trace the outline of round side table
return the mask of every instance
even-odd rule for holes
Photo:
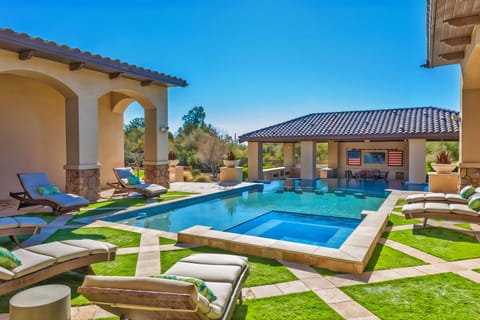
[[[55,285],[46,285],[34,287],[20,292],[13,296],[10,300],[9,304],[10,320],[71,320],[70,293],[70,287],[63,285]]]

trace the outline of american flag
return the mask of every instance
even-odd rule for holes
[[[388,166],[401,167],[403,167],[403,151],[389,151],[388,154]]]
[[[359,150],[350,150],[349,152],[348,150],[347,165],[354,166],[360,166],[361,164],[361,151]]]

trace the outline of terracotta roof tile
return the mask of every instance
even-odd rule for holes
[[[314,140],[338,140],[342,141],[372,139],[384,140],[393,139],[423,138],[428,139],[450,139],[457,140],[459,136],[458,112],[435,107],[419,107],[412,108],[358,111],[320,113],[314,113],[244,134],[240,137],[240,141],[283,141]]]

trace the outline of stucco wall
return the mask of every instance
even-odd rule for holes
[[[397,172],[403,173],[405,180],[408,180],[408,142],[404,142],[400,141],[396,142],[392,141],[393,142],[343,142],[339,143],[338,152],[338,160],[339,158],[337,173],[339,177],[344,177],[345,170],[352,170],[353,173],[357,172],[361,170],[376,169],[389,172],[388,179],[395,179]],[[386,162],[384,165],[380,164],[365,164],[363,160],[363,152],[362,157],[361,166],[347,166],[347,151],[352,149],[360,149],[363,151],[376,151],[380,152],[384,151],[386,152],[390,149],[395,149],[403,151],[403,167],[389,167]]]
[[[47,173],[52,183],[58,185],[63,191],[65,187],[65,171],[63,167],[66,161],[65,114],[64,97],[49,86],[39,81],[14,75],[0,74],[0,126],[1,130],[0,139],[1,156],[0,161],[0,175],[2,179],[0,186],[0,199],[8,199],[10,191],[18,191],[22,190],[15,173],[24,172],[42,171]]]
[[[110,94],[108,94],[99,99],[98,104],[98,117],[101,124],[99,127],[99,141],[98,145],[99,161],[101,165],[100,170],[100,178],[101,187],[105,187],[107,182],[116,180],[113,173],[113,167],[124,167],[124,143],[123,120],[123,112],[112,112]]]

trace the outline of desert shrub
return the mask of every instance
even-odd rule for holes
[[[197,177],[197,176],[201,175],[201,171],[198,169],[193,169],[192,172],[193,177]]]
[[[211,182],[211,181],[210,177],[204,174],[201,174],[199,175],[194,178],[194,182]]]
[[[188,181],[187,182],[195,180],[194,179],[194,178],[191,171],[184,171],[183,175],[184,177],[184,181]]]

